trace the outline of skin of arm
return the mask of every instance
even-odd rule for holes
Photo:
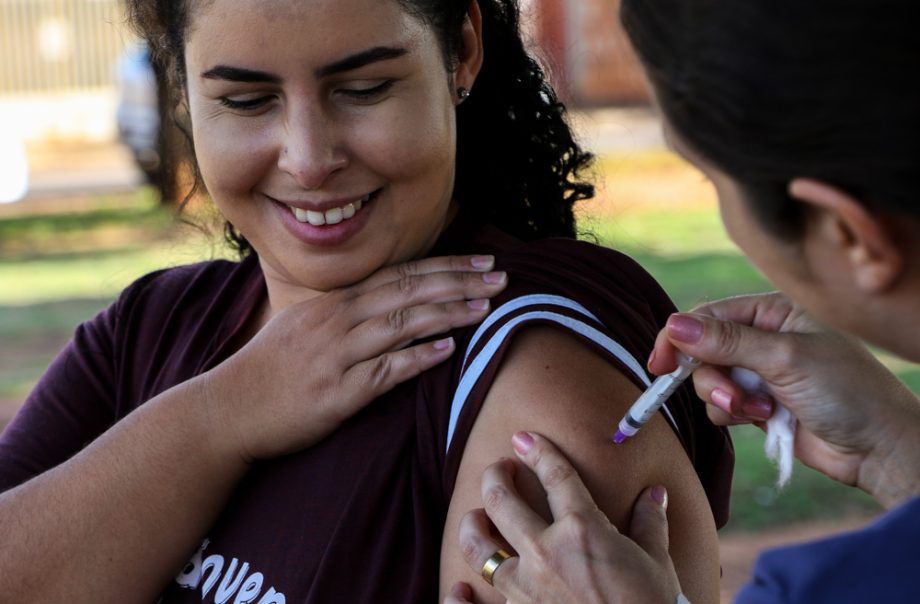
[[[171,388],[140,407],[67,462],[11,490],[0,494],[0,534],[4,535],[0,555],[0,573],[4,584],[3,597],[11,601],[40,603],[67,602],[153,602],[164,587],[190,557],[248,467],[231,440],[214,437],[201,377]],[[144,572],[125,572],[127,566]]]
[[[627,530],[633,503],[648,484],[662,484],[668,488],[671,554],[684,592],[693,603],[718,602],[719,565],[717,537],[709,505],[690,462],[675,435],[659,413],[625,446],[614,446],[610,440],[616,422],[641,393],[621,372],[573,336],[552,327],[531,327],[515,337],[474,426],[466,446],[446,520],[441,560],[441,599],[456,581],[466,581],[473,587],[475,603],[506,601],[467,565],[457,545],[459,522],[468,510],[483,506],[483,499],[500,500],[504,493],[495,490],[480,495],[481,472],[500,457],[515,458],[509,442],[512,434],[522,429],[549,435],[575,466],[601,510],[621,530]],[[516,473],[518,489],[532,507],[549,519],[549,510],[542,487],[531,472],[521,465]]]

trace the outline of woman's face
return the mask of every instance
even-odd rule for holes
[[[811,258],[806,258],[801,244],[782,240],[769,233],[751,212],[738,183],[735,179],[693,151],[667,123],[664,128],[669,145],[681,156],[700,170],[714,185],[718,199],[720,215],[727,234],[734,243],[757,268],[778,288],[819,318],[835,320],[834,304],[827,303],[827,293],[823,282],[827,274],[816,276],[810,264]]]
[[[222,214],[240,230],[259,254],[274,306],[304,299],[316,293],[358,281],[383,266],[422,256],[428,251],[448,221],[454,175],[455,151],[455,98],[452,85],[469,87],[472,82],[453,82],[434,31],[418,19],[404,12],[396,0],[214,0],[196,3],[186,41],[187,91],[196,155],[205,184]]]

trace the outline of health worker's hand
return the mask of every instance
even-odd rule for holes
[[[511,603],[551,602],[559,604],[582,604],[586,602],[665,604],[674,604],[681,590],[673,564],[668,554],[667,494],[663,486],[643,490],[634,506],[629,537],[621,535],[598,508],[572,465],[547,438],[522,431],[513,437],[512,443],[518,457],[535,472],[547,494],[553,520],[549,524],[521,498],[514,486],[515,465],[507,458],[485,469],[482,480],[482,495],[485,508],[471,511],[464,518],[460,527],[460,546],[467,563],[479,574],[488,558],[500,548],[516,554],[499,565],[492,577],[494,587]],[[456,583],[444,604],[469,604],[473,592],[467,583]]]
[[[449,330],[481,321],[489,313],[489,299],[505,289],[507,274],[493,271],[493,256],[458,256],[427,259],[384,268],[356,285],[336,290],[290,307],[277,314],[235,354],[201,377],[212,423],[245,461],[271,458],[301,450],[322,439],[376,397],[448,358],[456,348],[452,338],[409,344]]]
[[[889,508],[920,491],[920,401],[861,344],[853,339],[820,326],[781,292],[729,298],[705,304],[688,313],[673,314],[660,334],[647,366],[655,374],[667,373],[676,367],[676,349],[705,362],[692,376],[698,396],[708,403],[708,415],[717,424],[753,423],[761,427],[773,413],[774,401],[783,404],[799,421],[795,439],[795,454],[802,462],[840,482],[862,488]],[[765,382],[767,393],[747,393],[728,376],[731,367],[742,367],[758,373]]]

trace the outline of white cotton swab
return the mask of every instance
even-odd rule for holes
[[[768,458],[777,465],[779,472],[777,480],[777,488],[783,488],[790,480],[792,473],[794,454],[794,440],[797,421],[787,408],[776,402],[774,414],[766,423],[766,429],[765,452]],[[743,368],[737,367],[731,369],[730,378],[748,393],[770,394],[764,381],[756,372]]]

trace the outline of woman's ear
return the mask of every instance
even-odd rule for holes
[[[454,73],[454,87],[455,91],[463,88],[469,93],[472,89],[483,62],[482,23],[482,16],[477,0],[471,0],[469,9],[463,23],[461,33],[461,47],[457,67]]]
[[[895,237],[893,231],[882,215],[872,213],[860,200],[836,187],[825,182],[806,178],[795,178],[790,183],[788,189],[790,196],[808,206],[809,224],[808,243],[825,247],[825,251],[835,253],[850,270],[855,286],[866,293],[883,293],[894,286],[904,270],[904,252]]]

